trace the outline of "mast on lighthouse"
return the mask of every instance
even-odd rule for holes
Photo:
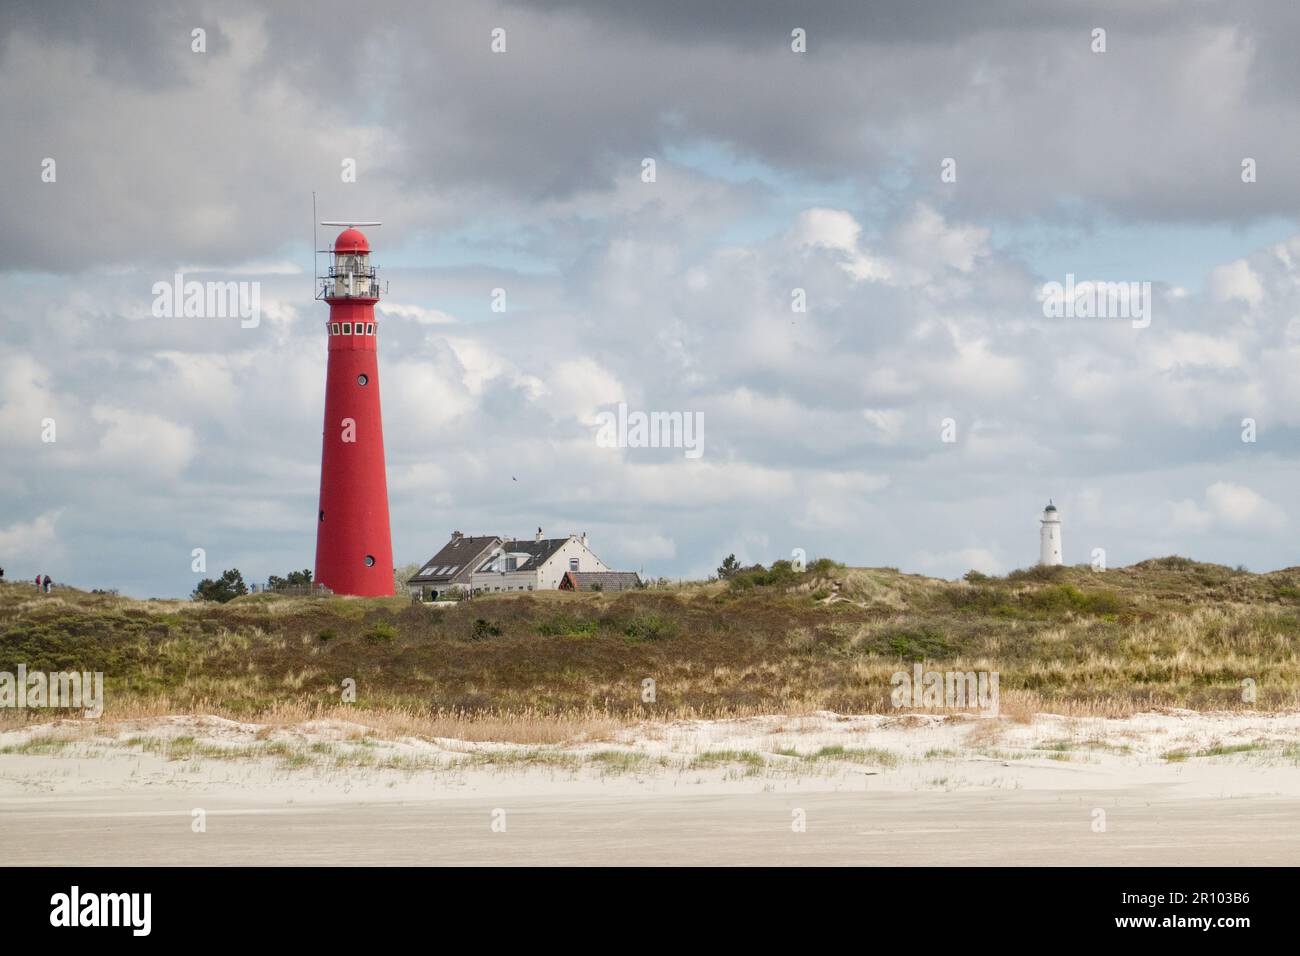
[[[1058,511],[1051,500],[1045,509],[1041,518],[1040,541],[1040,565],[1050,566],[1063,564],[1061,530],[1061,523]]]
[[[355,227],[380,224],[325,222],[321,225],[346,226],[329,251],[331,262],[326,276],[319,276],[318,298],[326,300],[331,312],[326,324],[328,352],[317,540],[314,580],[341,595],[386,596],[395,593],[377,362],[377,324],[374,311],[381,292],[366,236]]]

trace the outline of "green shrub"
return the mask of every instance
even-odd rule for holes
[[[385,622],[377,622],[370,630],[366,632],[365,637],[366,642],[372,644],[381,644],[392,643],[397,636],[397,631],[395,627]]]
[[[1073,612],[1100,616],[1121,614],[1128,609],[1128,605],[1114,593],[1108,591],[1084,592],[1074,586],[1061,584],[1045,587],[1021,595],[1019,599],[1022,605],[1032,610],[1050,613]]]
[[[599,622],[592,620],[583,620],[565,616],[560,616],[549,620],[540,622],[537,626],[537,632],[542,635],[549,636],[590,636],[596,634],[599,629]]]
[[[676,633],[676,623],[652,614],[640,616],[628,622],[624,629],[625,636],[636,639],[656,640],[669,637]]]
[[[881,635],[885,646],[891,654],[910,662],[915,662],[933,658],[941,658],[952,653],[952,648],[942,634],[928,627],[923,627],[918,629],[903,629],[887,632]]]
[[[1035,565],[1027,568],[1014,570],[1005,577],[1008,582],[1022,582],[1026,581],[1049,582],[1058,580],[1068,571],[1064,565]]]

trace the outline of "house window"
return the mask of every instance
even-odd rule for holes
[[[506,571],[517,571],[517,558],[511,557],[506,558]]]
[[[569,564],[569,570],[576,573],[579,569],[579,559],[575,557],[570,559]]]
[[[351,335],[351,322],[346,322],[342,324],[342,335]]]

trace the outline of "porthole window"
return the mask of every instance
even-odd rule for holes
[[[340,323],[333,323],[332,330],[332,334],[336,335],[340,334]]]
[[[345,322],[342,326],[342,335],[351,335],[351,323]]]
[[[375,328],[374,323],[366,323],[366,335],[370,336],[374,335]]]
[[[366,555],[364,561],[365,565],[368,567],[373,567],[375,563],[375,559],[373,555]]]
[[[368,384],[368,376],[363,373],[357,376],[357,381],[359,386],[364,386]]]

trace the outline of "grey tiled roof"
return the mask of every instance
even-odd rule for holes
[[[566,578],[572,580],[577,591],[591,591],[593,585],[599,585],[601,591],[619,591],[639,587],[640,583],[639,575],[635,572],[606,571],[602,572],[566,572]]]
[[[524,553],[529,555],[528,559],[519,563],[515,571],[528,571],[535,570],[543,564],[571,539],[567,536],[562,538],[535,540],[514,540],[501,543],[502,550],[508,553]],[[475,570],[480,570],[487,562],[486,556]]]
[[[432,583],[448,585],[456,583],[468,584],[472,573],[482,564],[487,554],[503,540],[496,536],[462,536],[452,538],[440,551],[423,564],[419,572],[408,580],[408,584],[419,584]]]

